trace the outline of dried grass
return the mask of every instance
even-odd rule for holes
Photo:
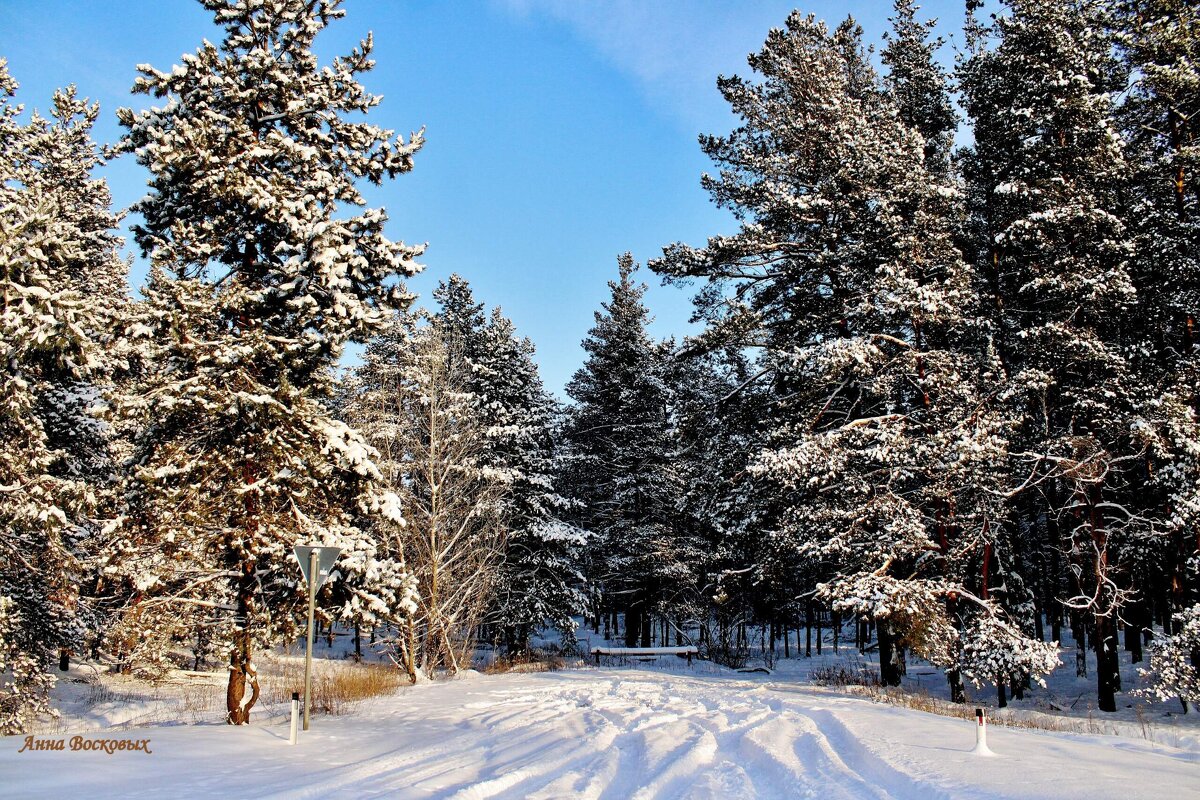
[[[486,674],[494,674],[556,671],[564,668],[565,664],[564,660],[560,654],[536,649],[532,649],[527,652],[497,658],[485,666],[482,671]]]
[[[1140,731],[1142,738],[1148,741],[1175,746],[1179,744],[1176,732],[1155,725],[1147,719],[1140,708],[1134,709],[1138,720],[1134,723],[1097,718],[1090,713],[1085,717],[1058,716],[1042,712],[988,708],[987,719],[989,724],[1008,728],[1038,730],[1054,732],[1120,736],[1129,734],[1121,730],[1124,725]],[[931,696],[925,690],[911,691],[894,687],[846,685],[845,689],[850,693],[882,703],[970,721],[975,721],[975,704],[959,704]]]
[[[389,666],[348,662],[332,662],[323,660],[314,662],[312,680],[312,712],[337,715],[349,712],[355,703],[375,697],[391,694],[409,681],[401,669]],[[303,661],[289,661],[272,664],[272,668],[260,670],[261,695],[260,701],[268,705],[290,703],[292,692],[303,692],[304,676]]]
[[[839,664],[833,664],[813,669],[810,673],[812,683],[823,686],[843,687],[852,686],[877,687],[881,686],[878,672],[864,666],[850,666]]]

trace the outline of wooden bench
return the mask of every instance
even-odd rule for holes
[[[689,666],[691,665],[693,656],[698,654],[697,646],[687,646],[663,647],[593,647],[591,651],[598,666],[602,655],[632,658],[652,658],[664,655],[686,656]]]

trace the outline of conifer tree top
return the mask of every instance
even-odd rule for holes
[[[210,281],[230,318],[259,321],[274,335],[298,338],[301,351],[334,358],[347,338],[361,339],[380,326],[388,310],[406,305],[410,297],[388,278],[415,274],[421,267],[413,261],[422,249],[390,241],[384,236],[385,212],[373,208],[347,218],[345,207],[365,205],[355,181],[365,179],[375,183],[409,170],[424,138],[417,132],[407,142],[376,125],[348,119],[371,111],[382,99],[367,92],[357,78],[372,68],[370,35],[348,54],[320,67],[311,49],[315,38],[332,20],[342,17],[341,0],[201,0],[227,34],[219,46],[207,42],[167,72],[143,64],[133,90],[167,101],[146,111],[119,110],[119,120],[128,131],[119,149],[131,153],[152,173],[149,194],[132,207],[145,220],[134,228],[136,240],[145,254],[175,277]]]

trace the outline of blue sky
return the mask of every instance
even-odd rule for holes
[[[795,3],[768,0],[635,2],[631,0],[469,0],[450,3],[408,0],[346,0],[347,16],[321,36],[318,50],[325,57],[348,50],[366,31],[374,31],[378,66],[363,82],[385,100],[373,116],[378,123],[405,133],[425,126],[427,139],[413,172],[367,194],[370,203],[388,208],[390,237],[411,243],[428,242],[425,273],[410,284],[423,298],[453,271],[469,279],[481,301],[502,309],[536,345],[545,383],[557,394],[584,358],[580,344],[616,270],[616,255],[629,249],[642,264],[674,240],[702,245],[707,236],[734,230],[732,218],[711,206],[698,180],[710,166],[696,143],[698,133],[725,133],[735,125],[714,85],[717,74],[746,74],[745,55],[759,48],[769,28],[781,25]],[[195,0],[0,0],[0,53],[21,85],[20,102],[45,109],[54,88],[71,83],[103,106],[96,136],[110,143],[121,135],[113,114],[118,106],[146,107],[151,98],[129,94],[138,62],[167,69],[206,38],[220,40],[206,12]],[[892,7],[890,0],[812,0],[798,7],[834,23],[851,13],[864,26],[869,41],[878,41]],[[656,336],[686,334],[689,296],[645,271]],[[119,208],[143,195],[146,175],[127,157],[104,168]],[[959,27],[963,11],[960,0],[930,0],[922,13],[940,17],[945,36]],[[132,275],[135,287],[146,274],[139,264]]]

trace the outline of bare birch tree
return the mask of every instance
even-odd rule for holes
[[[358,374],[361,390],[350,408],[351,418],[378,451],[384,479],[401,500],[406,526],[391,528],[382,546],[416,578],[416,600],[398,616],[400,631],[394,642],[396,658],[413,680],[441,669],[455,673],[469,665],[480,621],[492,592],[494,579],[503,554],[504,530],[498,513],[501,484],[479,463],[486,444],[484,429],[454,369],[454,343],[435,326],[416,329],[404,322],[372,346]]]

